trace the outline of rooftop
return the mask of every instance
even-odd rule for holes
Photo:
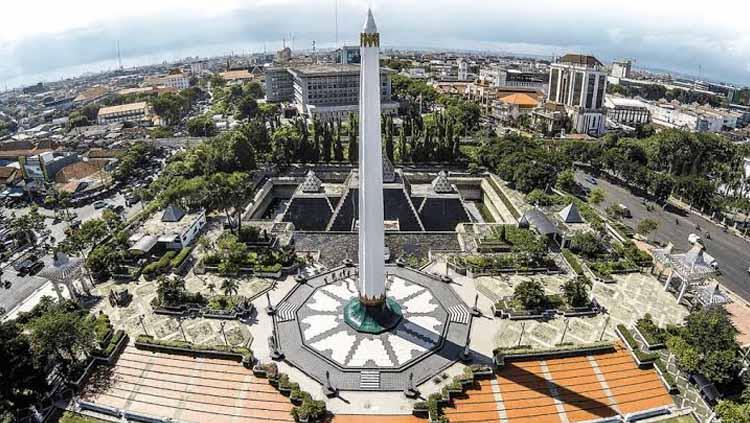
[[[124,104],[120,105],[101,108],[98,113],[99,116],[112,114],[117,113],[121,113],[141,110],[147,108],[147,102],[138,102],[134,103]]]
[[[561,63],[565,63],[597,67],[604,66],[599,60],[594,57],[589,55],[573,54],[569,53],[561,57],[559,61]]]

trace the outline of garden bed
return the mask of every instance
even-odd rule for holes
[[[247,367],[251,367],[254,361],[253,354],[250,349],[243,347],[236,347],[223,345],[194,344],[189,342],[174,340],[157,340],[150,336],[142,334],[138,336],[135,342],[135,347],[144,350],[176,354],[226,359],[241,362]]]
[[[653,366],[653,364],[660,356],[656,353],[648,353],[641,350],[640,347],[630,331],[630,330],[621,324],[616,326],[615,330],[618,336],[626,345],[639,368],[649,368]]]
[[[665,363],[661,359],[657,359],[654,363],[654,367],[662,382],[670,394],[675,393],[679,391],[679,387],[674,376],[667,371]]]
[[[611,341],[602,341],[588,344],[579,344],[563,345],[553,348],[539,349],[532,348],[531,346],[525,345],[514,347],[498,347],[493,350],[493,354],[496,365],[501,366],[505,359],[544,358],[545,357],[562,357],[608,351],[613,351],[614,347]]]
[[[247,299],[241,296],[229,297],[219,295],[208,298],[207,303],[189,303],[178,305],[161,306],[153,304],[154,314],[172,316],[199,317],[229,320],[246,318],[255,310],[255,306]]]

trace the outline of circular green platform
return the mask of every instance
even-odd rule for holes
[[[346,323],[359,332],[374,334],[378,334],[394,328],[400,321],[402,317],[401,306],[394,300],[388,297],[383,304],[376,306],[367,306],[360,302],[359,298],[353,298],[344,308],[344,319]]]

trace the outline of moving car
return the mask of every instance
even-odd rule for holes
[[[101,201],[101,200],[93,203],[93,207],[97,210],[107,207],[107,203],[105,201]]]

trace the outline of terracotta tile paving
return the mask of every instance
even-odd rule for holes
[[[497,411],[498,405],[495,400],[491,382],[483,380],[478,385],[478,389],[472,390],[468,396],[454,400],[454,408],[447,408],[443,411],[448,417],[451,422],[497,421],[500,418]]]
[[[103,388],[102,392],[87,394],[86,399],[97,403],[156,417],[169,418],[188,423],[231,423],[239,421],[250,423],[271,422],[293,422],[290,412],[293,406],[288,399],[280,394],[263,379],[256,378],[246,369],[232,361],[169,355],[140,351],[129,345],[122,354],[110,374],[109,385]]]
[[[524,419],[541,423],[556,423],[560,421],[554,401],[548,389],[548,383],[542,374],[541,362],[537,361],[508,363],[497,377],[503,401],[503,407],[510,422],[520,421]]]
[[[612,416],[618,414],[610,406],[608,396],[604,391],[590,363],[586,357],[576,357],[574,358],[550,359],[547,363],[552,379],[557,387],[559,400],[563,402],[563,408],[570,421],[583,421]]]
[[[344,415],[338,414],[332,419],[332,423],[358,423],[362,422],[367,423],[425,423],[426,420],[418,418],[412,415]]]
[[[547,381],[542,370],[542,362],[537,360],[510,362],[500,371],[496,378],[502,399],[502,403],[496,404],[490,381],[483,381],[478,389],[468,391],[468,397],[454,400],[454,408],[446,408],[445,412],[452,422],[498,422],[504,412],[508,423],[559,423],[563,421],[549,386],[555,387],[567,421],[573,423],[613,416],[618,412],[627,413],[672,405],[672,401],[653,370],[639,370],[626,350],[593,356],[611,395],[606,392],[587,356],[570,357],[544,360],[553,383]]]

